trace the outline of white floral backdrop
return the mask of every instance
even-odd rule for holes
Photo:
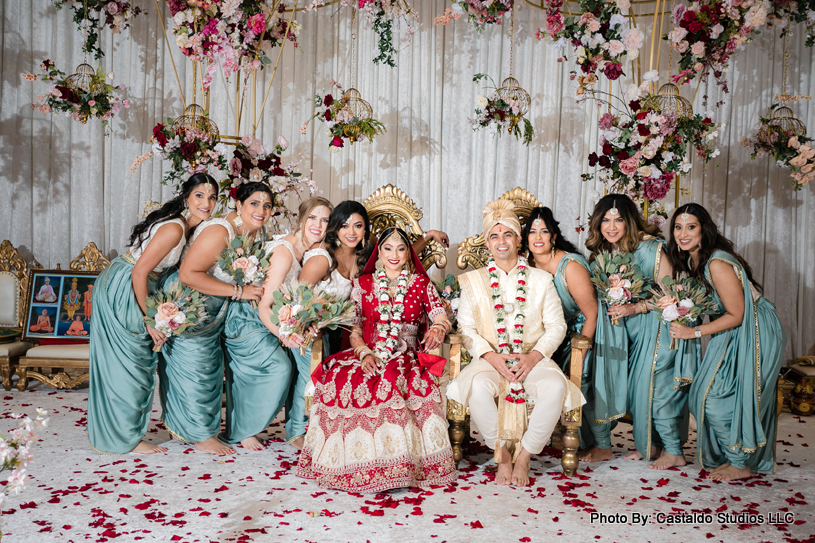
[[[256,134],[269,143],[284,135],[292,144],[285,157],[300,155],[325,196],[335,202],[348,198],[360,200],[388,182],[406,191],[424,211],[423,227],[445,229],[454,244],[479,230],[482,205],[515,186],[526,188],[552,209],[573,242],[586,241],[573,228],[584,221],[602,187],[579,180],[588,167],[586,157],[597,146],[596,108],[574,102],[576,83],[568,79],[572,63],[557,63],[559,53],[549,43],[536,41],[533,33],[544,24],[544,12],[525,4],[516,16],[515,76],[532,95],[531,119],[537,134],[529,148],[505,135],[498,139],[469,127],[476,96],[485,92],[472,82],[472,75],[483,71],[499,81],[509,73],[509,25],[491,28],[480,34],[462,20],[443,28],[432,22],[450,3],[413,0],[422,23],[411,44],[399,52],[396,68],[374,66],[376,35],[362,27],[357,33],[356,86],[389,130],[372,144],[359,143],[338,153],[329,152],[323,124],[312,124],[303,136],[299,126],[313,114],[312,95],[328,89],[331,78],[351,87],[351,34],[349,9],[334,5],[296,17],[303,26],[297,49],[285,48]],[[169,199],[172,190],[161,185],[162,163],[151,158],[134,175],[128,172],[134,158],[150,150],[149,137],[155,123],[182,114],[181,98],[153,1],[135,0],[145,10],[122,35],[102,31],[103,67],[128,88],[126,96],[132,105],[113,122],[113,135],[106,138],[97,123],[82,125],[62,117],[32,111],[30,105],[48,84],[24,82],[19,73],[36,71],[43,58],[50,58],[67,72],[82,61],[81,39],[68,10],[57,11],[50,0],[0,3],[3,23],[0,100],[0,186],[5,197],[0,200],[0,235],[47,267],[66,266],[88,241],[95,241],[106,255],[120,254],[146,200]],[[721,154],[705,169],[696,163],[686,183],[691,193],[681,199],[705,204],[752,266],[788,332],[787,358],[808,353],[815,343],[815,223],[812,186],[793,193],[788,174],[765,158],[754,161],[739,143],[780,90],[784,51],[777,30],[765,30],[757,40],[736,53],[728,78],[731,91],[713,119],[726,125],[719,137]],[[815,91],[813,51],[804,47],[802,32],[795,32],[790,41],[789,91],[807,94]],[[210,110],[222,133],[235,134],[234,117],[235,86],[218,76],[214,82]],[[192,67],[174,46],[172,52],[189,101],[192,87]],[[796,102],[793,110],[810,127],[815,126],[815,112],[808,102]],[[258,78],[258,94],[262,97],[271,69]],[[641,60],[645,71],[649,63],[647,41]],[[703,84],[693,106],[700,112]],[[448,271],[454,272],[455,251],[451,250]],[[662,51],[661,69],[667,71],[667,51]],[[711,83],[710,102],[721,98]],[[248,131],[249,108],[241,133]],[[682,94],[691,96],[694,88],[685,87]]]

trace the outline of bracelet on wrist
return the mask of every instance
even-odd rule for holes
[[[237,287],[238,294],[237,292],[237,299],[241,299],[242,298],[243,290],[243,286],[239,285]]]

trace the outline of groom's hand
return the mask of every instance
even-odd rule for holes
[[[506,354],[501,354],[494,352],[489,352],[481,356],[494,367],[499,374],[506,379],[511,382],[517,381],[515,374],[511,372],[507,366],[506,361],[509,359],[515,359],[523,355],[513,354],[508,355]]]
[[[510,371],[513,375],[512,382],[522,382],[542,358],[542,356],[538,351],[533,351],[528,354],[519,354],[509,355],[509,357],[518,359],[521,361],[513,367]]]

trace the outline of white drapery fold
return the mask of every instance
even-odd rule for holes
[[[528,5],[517,11],[514,75],[533,98],[530,118],[537,134],[528,148],[505,133],[500,139],[470,128],[476,95],[488,92],[472,83],[474,73],[489,73],[498,84],[509,74],[509,24],[493,27],[480,34],[461,19],[444,28],[432,22],[450,3],[438,1],[414,1],[422,23],[411,45],[399,51],[396,68],[373,65],[377,37],[369,29],[357,31],[356,82],[351,82],[351,10],[334,6],[295,16],[303,26],[299,48],[285,48],[256,135],[271,145],[281,133],[292,143],[285,156],[303,155],[304,165],[329,200],[361,199],[388,182],[406,191],[424,211],[423,227],[444,229],[454,243],[479,231],[482,205],[516,186],[524,187],[553,209],[566,236],[581,245],[586,237],[573,229],[586,220],[601,185],[579,179],[588,169],[586,156],[597,147],[596,108],[590,103],[575,103],[576,83],[569,80],[572,62],[558,63],[559,51],[533,37],[536,29],[545,25],[545,13]],[[66,265],[88,241],[95,241],[105,254],[121,253],[146,200],[169,199],[172,189],[161,185],[162,163],[150,158],[134,175],[128,172],[134,158],[149,151],[152,126],[182,113],[181,99],[153,2],[141,2],[144,12],[123,35],[102,31],[103,65],[125,87],[132,107],[113,120],[113,135],[105,138],[97,121],[82,125],[64,117],[32,112],[30,104],[47,91],[47,83],[22,81],[20,72],[34,72],[45,57],[67,72],[83,61],[81,38],[67,9],[57,11],[49,0],[0,3],[3,19],[2,65],[0,186],[5,197],[0,200],[0,235],[46,266]],[[815,340],[815,225],[812,186],[794,193],[788,173],[766,158],[750,161],[750,151],[739,144],[780,91],[784,52],[777,31],[765,30],[755,41],[735,53],[729,76],[730,92],[713,120],[726,124],[718,139],[722,154],[705,168],[696,162],[685,184],[692,192],[680,200],[701,202],[752,266],[789,335],[787,358],[807,353]],[[313,94],[328,91],[331,78],[357,88],[389,131],[371,143],[358,143],[336,154],[330,153],[324,124],[313,122],[303,136],[299,126],[313,114]],[[804,47],[803,31],[797,28],[790,40],[789,92],[807,94],[815,87],[813,51]],[[223,134],[234,135],[235,80],[227,85],[216,75],[209,110]],[[192,66],[173,44],[173,54],[188,102],[191,98]],[[797,117],[815,128],[815,114],[807,101],[792,105]],[[272,70],[268,69],[258,79],[258,107]],[[250,131],[251,106],[246,107],[241,134]],[[720,100],[719,90],[710,83],[710,104]],[[693,107],[702,112],[703,83]],[[660,59],[663,79],[668,67],[665,49]],[[643,71],[650,64],[645,48],[642,54]],[[692,97],[693,87],[683,87],[683,96]],[[455,267],[452,250],[449,271]]]

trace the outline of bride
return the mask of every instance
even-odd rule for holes
[[[420,346],[431,351],[439,346],[450,326],[444,307],[425,271],[412,249],[407,234],[399,228],[391,227],[383,232],[361,276],[354,280],[351,296],[357,308],[358,321],[351,334],[352,347],[326,359],[313,375],[316,387],[308,428],[297,471],[297,476],[315,479],[322,486],[357,492],[380,492],[391,488],[442,485],[454,482],[456,475],[437,378],[430,370],[440,370],[445,360],[418,352]],[[432,323],[421,342],[418,341],[419,324],[425,313]]]

